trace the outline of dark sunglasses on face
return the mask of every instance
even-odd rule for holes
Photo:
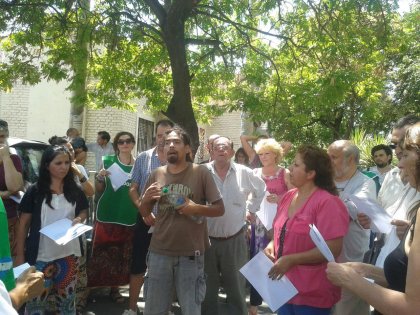
[[[120,139],[122,140],[118,140],[117,143],[119,145],[127,144],[131,144],[133,142],[132,139]]]

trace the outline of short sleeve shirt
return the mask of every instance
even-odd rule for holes
[[[314,224],[323,236],[325,240],[329,240],[343,237],[347,233],[349,221],[349,217],[345,206],[339,197],[332,195],[326,191],[321,189],[316,190],[308,199],[304,205],[287,221],[288,215],[288,209],[298,189],[293,189],[286,193],[278,207],[277,213],[273,223],[274,233],[274,242],[276,256],[279,249],[279,243],[281,230],[286,221],[286,232],[283,247],[283,256],[290,254],[304,252],[313,249],[315,246],[309,235],[309,224]],[[327,262],[313,265],[298,265],[291,268],[286,274],[287,276],[297,289],[299,293],[288,303],[300,305],[302,304],[315,307],[328,308],[332,307],[340,298],[340,289],[332,285],[326,277],[325,269],[326,271]]]
[[[155,227],[151,241],[150,250],[162,255],[175,256],[191,256],[198,253],[203,254],[209,244],[206,219],[200,223],[186,215],[179,214],[172,199],[168,196],[162,196],[158,203],[158,209]],[[183,196],[187,197],[198,204],[212,203],[222,198],[210,172],[205,166],[189,163],[188,168],[177,174],[173,174],[169,173],[166,166],[159,167],[151,174],[146,184],[145,189],[153,182],[158,182],[166,191]]]

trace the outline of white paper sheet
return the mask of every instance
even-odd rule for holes
[[[9,198],[14,201],[18,204],[20,204],[22,198],[24,194],[22,191],[20,191],[14,195],[11,195]]]
[[[28,263],[24,263],[24,264],[18,266],[14,268],[13,267],[14,278],[17,279],[23,272],[29,268],[30,268],[30,265]]]
[[[329,262],[333,262],[335,261],[334,257],[332,253],[321,234],[314,224],[309,224],[310,230],[309,234],[312,240],[316,246],[327,260]]]
[[[42,228],[40,232],[48,237],[54,241],[59,245],[65,245],[72,240],[92,229],[92,227],[84,224],[79,223],[72,226],[72,221],[67,218],[64,218]]]
[[[298,293],[297,289],[293,285],[285,275],[279,280],[273,280],[269,278],[268,273],[274,264],[262,251],[256,255],[245,265],[239,270],[258,292],[273,312],[275,312],[279,308],[286,303]]]
[[[371,220],[371,229],[373,232],[377,232],[389,234],[391,232],[392,226],[391,224],[392,218],[385,209],[380,206],[379,204],[372,200],[365,198],[361,198],[357,196],[353,195],[346,196],[354,205],[358,213],[363,213],[367,215]]]
[[[256,212],[256,214],[261,221],[264,226],[267,230],[271,230],[272,229],[273,221],[277,211],[277,203],[271,203],[267,201],[267,196],[271,195],[270,194],[267,190],[266,192],[262,202],[261,201],[260,210]]]
[[[124,171],[117,163],[113,163],[107,170],[109,173],[108,177],[110,178],[111,184],[114,190],[114,191],[118,190],[121,186],[125,184],[125,183],[129,178],[130,174],[125,172]]]

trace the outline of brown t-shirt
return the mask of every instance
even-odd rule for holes
[[[205,166],[189,163],[188,168],[177,174],[173,174],[169,173],[166,166],[159,167],[152,172],[145,186],[145,190],[154,182],[158,182],[162,188],[162,196],[158,203],[158,211],[154,230],[150,246],[150,250],[159,254],[171,256],[190,256],[195,255],[198,251],[202,255],[209,244],[206,219],[199,223],[188,215],[179,214],[175,207],[179,204],[183,203],[183,196],[187,197],[198,204],[212,203],[222,198],[210,172]]]

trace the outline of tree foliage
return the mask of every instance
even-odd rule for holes
[[[147,96],[149,109],[163,113],[186,128],[193,137],[194,145],[198,144],[196,120],[207,122],[224,111],[241,109],[250,113],[255,121],[268,121],[271,131],[278,137],[300,142],[324,144],[338,138],[349,138],[353,129],[358,125],[370,134],[386,129],[395,116],[388,114],[413,111],[418,105],[418,8],[401,21],[392,0],[350,0],[342,1],[326,0],[260,1],[238,0],[98,0],[89,8],[90,1],[56,0],[36,0],[18,1],[0,0],[0,32],[6,36],[2,39],[2,47],[9,59],[0,65],[0,86],[7,89],[18,79],[30,84],[38,83],[41,78],[70,81],[69,89],[73,91],[73,101],[79,106],[134,108],[133,100]]]

